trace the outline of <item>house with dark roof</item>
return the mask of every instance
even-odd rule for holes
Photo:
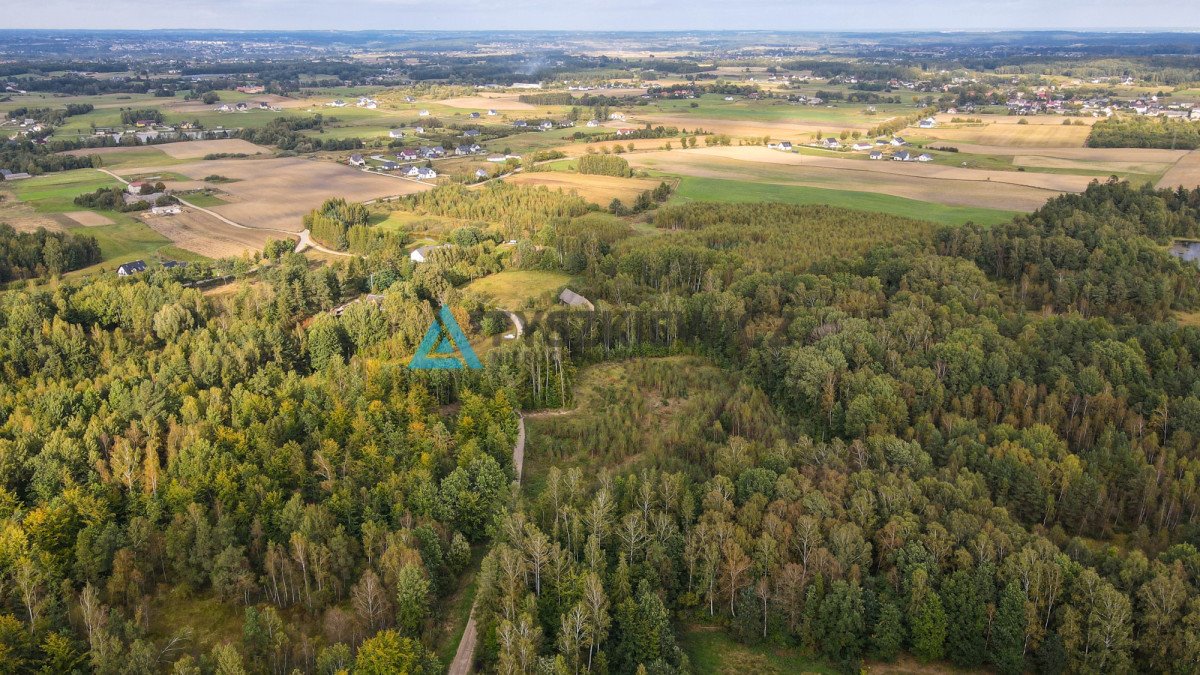
[[[120,277],[126,277],[146,271],[146,266],[145,262],[141,260],[131,262],[122,265],[117,268],[117,275]]]
[[[568,288],[563,290],[558,297],[560,301],[575,309],[584,309],[588,311],[594,311],[594,304],[584,297],[574,292]]]

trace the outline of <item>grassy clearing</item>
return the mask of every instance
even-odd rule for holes
[[[743,673],[756,673],[762,675],[775,675],[809,673],[836,675],[838,670],[818,659],[801,654],[798,650],[790,648],[741,645],[718,628],[692,625],[682,628],[678,633],[679,644],[687,655],[696,675],[733,675]]]
[[[130,167],[150,167],[167,166],[180,163],[178,159],[172,157],[156,147],[132,147],[109,152],[97,153],[89,153],[83,152],[74,154],[94,154],[100,158],[100,166],[111,170],[122,169]]]
[[[73,201],[76,196],[102,188],[120,187],[121,183],[109,175],[90,169],[81,169],[70,171],[47,174],[15,183],[11,186],[17,198],[32,205],[40,213],[58,213],[81,210]]]
[[[569,275],[558,272],[531,270],[507,270],[475,280],[466,286],[466,290],[474,291],[487,296],[500,308],[512,310],[521,309],[537,303],[569,283],[573,279]]]
[[[861,210],[879,212],[951,225],[963,224],[969,221],[986,225],[998,224],[1010,220],[1017,212],[982,208],[962,207],[937,204],[876,193],[728,180],[684,176],[680,179],[673,201],[757,202],[762,201],[796,204],[823,204]]]
[[[178,195],[193,205],[206,208],[228,204],[230,202],[210,192],[201,191],[201,192],[181,193]]]

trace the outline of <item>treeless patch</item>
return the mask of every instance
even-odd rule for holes
[[[92,211],[84,211],[65,212],[63,215],[70,219],[79,225],[87,227],[93,227],[113,224],[112,220],[102,214]]]
[[[261,250],[268,238],[280,239],[283,235],[266,231],[240,228],[229,225],[205,213],[187,208],[178,214],[157,216],[146,214],[141,217],[148,226],[169,239],[178,247],[212,258],[240,256],[243,252]]]
[[[1200,187],[1200,150],[1194,150],[1185,155],[1172,167],[1166,173],[1158,183],[1159,188],[1173,188],[1181,185],[1190,189]]]
[[[470,109],[519,110],[534,110],[536,106],[519,101],[516,95],[478,95],[467,97],[459,97],[442,100],[440,104],[450,107]]]
[[[223,200],[227,194],[232,203],[213,206],[210,210],[248,227],[298,232],[303,229],[302,217],[330,197],[343,197],[352,202],[359,202],[382,197],[408,194],[429,189],[431,185],[358,170],[338,163],[297,158],[234,159],[193,162],[171,167],[172,171],[196,180],[215,174],[237,180],[222,184]],[[122,175],[137,175],[137,169],[121,169]]]
[[[1032,211],[1043,205],[1047,199],[1060,194],[1059,190],[1007,182],[986,180],[981,170],[974,179],[956,179],[949,175],[921,175],[884,169],[870,170],[870,164],[886,164],[867,160],[831,160],[839,164],[823,165],[810,156],[792,155],[800,163],[767,162],[733,158],[698,150],[638,153],[626,156],[632,166],[682,175],[782,185],[796,185],[829,189],[877,193],[954,206],[980,207],[1012,211],[1017,210]],[[1086,186],[1086,177],[1062,176]],[[918,167],[896,162],[905,169]],[[958,169],[970,176],[975,170]],[[788,153],[775,153],[782,157],[788,157]],[[1017,172],[1004,172],[1021,177]]]
[[[268,148],[240,139],[219,139],[215,140],[190,141],[175,143],[170,143],[154,146],[170,156],[179,159],[189,159],[200,158],[210,154],[224,153],[233,154],[266,154],[272,152]]]

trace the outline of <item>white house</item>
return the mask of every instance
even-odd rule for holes
[[[890,140],[890,145],[894,147],[899,147],[907,145],[907,141],[899,136],[895,136]]]
[[[874,160],[880,160],[884,157],[882,151],[874,150],[869,153],[869,159]]]
[[[181,213],[182,211],[181,207],[175,203],[170,205],[162,206],[153,206],[150,211],[151,215],[173,215]]]
[[[858,151],[862,151],[869,150],[873,148],[873,144],[869,143],[862,142],[858,143],[855,143],[851,146],[853,150]]]
[[[589,120],[586,124],[587,127],[592,127],[592,128],[600,126],[600,122],[598,120],[592,119],[593,120]]]
[[[841,144],[838,139],[831,137],[825,137],[822,142],[823,146],[828,149],[836,149],[841,147]]]
[[[402,129],[393,129],[389,131],[389,137],[395,139],[404,137],[405,133]]]
[[[916,161],[921,162],[929,162],[933,161],[933,156],[924,153],[916,157]]]
[[[775,143],[769,143],[767,148],[783,151],[789,152],[793,150],[793,145],[788,141],[783,141]]]
[[[496,116],[498,115],[497,111],[493,109],[489,109],[487,112],[488,117],[489,116]]]
[[[626,114],[619,112],[614,112],[609,115],[609,120],[620,121],[626,121]]]
[[[366,162],[361,154],[352,154],[349,159],[349,164],[353,166],[365,166]]]
[[[421,109],[418,114],[422,117],[426,117],[430,115],[430,114],[429,110],[425,109]]]
[[[415,263],[420,263],[427,262],[433,251],[443,246],[438,245],[427,245],[416,248],[410,252],[410,260]]]
[[[900,151],[893,154],[892,157],[893,161],[911,161],[911,157],[909,151]]]
[[[923,119],[919,121],[919,128],[927,129],[935,127],[936,123],[935,119],[931,117]]]
[[[120,277],[127,277],[146,270],[146,266],[145,262],[141,260],[137,260],[129,263],[124,264],[118,267],[117,274]]]
[[[435,179],[438,175],[434,169],[422,167],[418,169],[417,179],[428,180]]]

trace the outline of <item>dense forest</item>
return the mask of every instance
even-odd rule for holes
[[[1102,120],[1093,125],[1086,141],[1089,147],[1100,148],[1146,148],[1169,149],[1200,149],[1200,123],[1186,120],[1173,120],[1134,116],[1121,116]]]
[[[101,258],[100,248],[94,237],[84,234],[53,232],[40,228],[33,232],[17,232],[9,225],[0,222],[0,282],[50,275],[56,275],[100,262]]]
[[[1158,191],[1110,181],[994,228],[952,227],[837,208],[764,204],[662,206],[649,218],[654,234],[560,192],[498,184],[478,191],[450,185],[399,200],[394,208],[461,221],[427,263],[411,264],[403,235],[374,237],[361,207],[333,200],[314,213],[358,255],[323,266],[276,244],[232,292],[207,295],[182,283],[218,268],[156,269],[133,279],[98,277],[3,292],[0,306],[0,664],[12,672],[215,673],[436,673],[444,669],[446,606],[476,562],[477,665],[489,673],[690,673],[680,636],[692,626],[721,629],[747,644],[798,648],[848,672],[901,655],[1006,673],[1195,671],[1200,642],[1200,330],[1174,318],[1200,308],[1200,269],[1168,255],[1167,241],[1200,232],[1200,190]],[[484,302],[465,282],[506,268],[566,271],[599,311],[527,326],[527,335],[489,348],[483,371],[413,371],[405,366],[441,304],[472,337],[493,333]],[[526,488],[512,488],[519,409],[527,412]]]

